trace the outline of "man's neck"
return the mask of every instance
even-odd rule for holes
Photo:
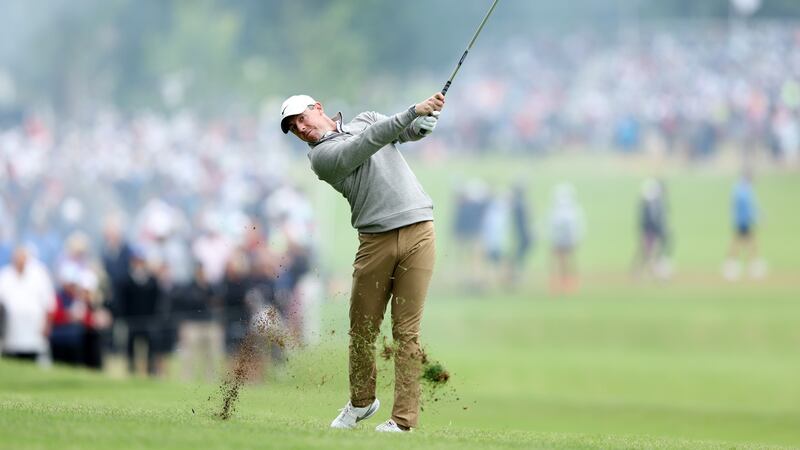
[[[332,117],[327,117],[327,128],[322,137],[324,138],[330,134],[334,133],[341,132],[341,115],[340,113]]]
[[[340,131],[341,120],[341,116],[342,115],[338,114],[333,117],[328,117],[328,132],[336,132]]]

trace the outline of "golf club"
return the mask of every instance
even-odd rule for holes
[[[477,29],[467,47],[458,62],[454,70],[441,91],[444,96],[449,89],[462,64],[466,58],[468,53],[474,44],[477,38],[499,1],[500,0],[494,0],[490,8]],[[427,132],[423,130],[422,135],[426,134]]]

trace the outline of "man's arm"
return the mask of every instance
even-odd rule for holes
[[[434,111],[432,114],[416,118],[401,134],[398,142],[417,141],[433,132],[437,124],[440,111]]]
[[[418,128],[414,126],[413,120],[412,123],[403,130],[398,137],[398,140],[400,143],[417,141],[423,138],[424,136],[419,130]],[[415,121],[420,119],[418,117]]]
[[[335,182],[341,180],[362,164],[371,156],[386,145],[399,139],[401,135],[417,117],[433,115],[442,110],[444,103],[444,95],[438,92],[429,98],[409,108],[408,110],[383,119],[376,113],[370,113],[376,121],[359,134],[342,141],[327,141],[317,146],[311,154],[311,163],[314,170],[321,179],[330,182]]]
[[[328,141],[316,146],[312,154],[312,165],[316,173],[323,179],[327,181],[337,181],[347,176],[381,148],[397,140],[399,136],[417,116],[413,106],[407,110],[389,117],[382,116],[376,113],[366,113],[377,120],[359,134],[342,141]]]

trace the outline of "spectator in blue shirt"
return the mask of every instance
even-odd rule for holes
[[[749,263],[750,277],[761,278],[766,275],[766,263],[760,258],[755,233],[755,229],[759,219],[759,213],[753,185],[751,172],[747,169],[734,187],[732,194],[732,216],[734,231],[734,236],[728,254],[728,258],[723,267],[723,274],[725,278],[732,281],[740,277],[742,270],[742,263]]]

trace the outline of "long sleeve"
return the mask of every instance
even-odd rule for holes
[[[311,161],[314,170],[320,178],[326,181],[333,182],[343,179],[383,147],[399,139],[400,136],[417,116],[411,108],[387,118],[373,112],[366,113],[374,122],[362,132],[345,140],[336,140],[324,141],[315,147]]]

